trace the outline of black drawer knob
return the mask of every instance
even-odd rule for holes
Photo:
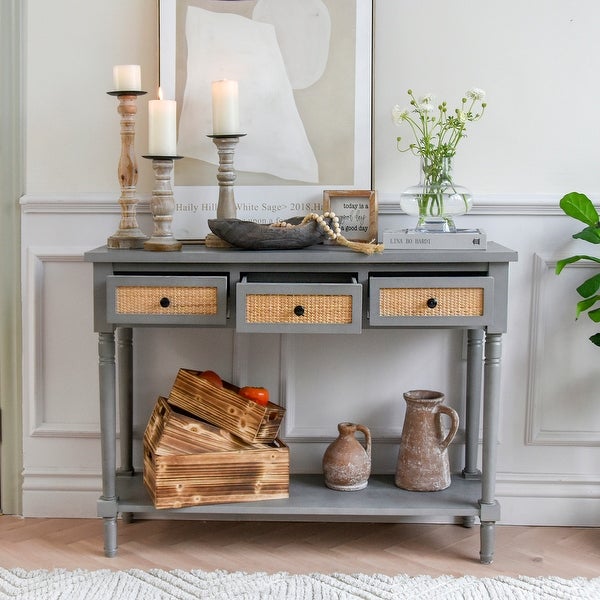
[[[436,307],[438,303],[436,299],[434,298],[429,298],[426,303],[428,307],[428,308],[432,309],[436,308]]]
[[[167,308],[170,306],[170,302],[169,298],[165,297],[162,297],[159,302],[161,307],[163,308]]]
[[[296,316],[300,317],[304,316],[305,312],[305,310],[303,306],[299,305],[297,305],[294,309],[293,311]]]

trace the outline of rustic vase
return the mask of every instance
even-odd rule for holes
[[[454,217],[467,213],[472,208],[472,193],[466,188],[453,181],[451,157],[445,157],[440,160],[434,161],[428,161],[422,158],[420,164],[420,180],[418,184],[408,188],[401,194],[400,205],[403,211],[410,215],[417,217],[416,230],[422,232],[456,232]]]
[[[347,491],[355,491],[367,487],[371,469],[371,437],[369,429],[363,425],[348,422],[338,423],[339,436],[327,448],[323,457],[323,472],[326,486],[334,490]],[[365,439],[364,446],[354,437],[357,431],[362,433]]]
[[[398,487],[412,491],[438,491],[448,488],[451,482],[447,448],[457,432],[459,421],[456,411],[442,404],[445,396],[440,392],[424,390],[414,390],[404,393],[406,409],[395,477],[395,482]],[[445,435],[442,425],[442,415],[447,415],[451,421],[449,431]]]

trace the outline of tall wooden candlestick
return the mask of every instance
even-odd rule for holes
[[[108,93],[119,98],[118,112],[121,117],[121,152],[118,167],[118,177],[121,189],[121,195],[119,201],[121,209],[121,217],[118,230],[106,241],[109,248],[121,249],[142,248],[147,237],[140,229],[137,222],[136,213],[138,200],[136,194],[136,187],[138,175],[137,163],[134,150],[135,130],[135,118],[137,111],[136,101],[138,96],[147,93],[142,91],[117,91]]]
[[[236,177],[236,173],[234,169],[233,162],[235,147],[239,141],[245,134],[239,134],[221,135],[215,134],[210,136],[217,148],[219,159],[219,166],[217,174],[217,179],[219,183],[219,195],[217,209],[217,219],[236,218],[236,208],[234,194],[234,184]]]
[[[171,178],[174,164],[174,160],[182,157],[144,156],[152,160],[152,164],[155,175],[155,182],[150,206],[154,224],[153,235],[143,244],[144,250],[157,251],[177,251],[182,249],[182,243],[174,238],[172,231],[172,222],[175,205],[174,196],[171,184]]]

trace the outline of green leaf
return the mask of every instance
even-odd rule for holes
[[[590,309],[599,299],[600,301],[600,296],[597,295],[578,302],[576,306],[576,318],[579,318],[580,314]]]
[[[576,289],[580,296],[587,298],[595,294],[600,288],[600,272],[585,281],[578,287]]]
[[[600,244],[600,229],[596,226],[591,227],[587,227],[572,236],[573,238],[577,239],[581,239],[588,242],[595,244]]]
[[[598,213],[591,200],[586,195],[576,192],[572,192],[565,195],[560,201],[560,207],[566,214],[590,226],[596,225],[600,219]]]
[[[600,333],[596,333],[589,338],[595,345],[600,346]]]
[[[579,256],[572,256],[567,258],[559,260],[556,265],[555,269],[555,273],[558,275],[562,271],[564,267],[581,259],[581,257]]]
[[[556,274],[560,274],[560,273],[566,265],[571,264],[580,260],[587,260],[595,262],[600,263],[600,258],[587,255],[575,255],[564,259],[561,259],[557,262],[555,270]]]
[[[593,310],[588,312],[588,316],[589,316],[591,320],[597,323],[600,322],[600,309],[595,309]]]

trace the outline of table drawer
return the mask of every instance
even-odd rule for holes
[[[414,325],[473,326],[484,325],[492,321],[493,313],[493,277],[383,277],[371,276],[369,280],[370,284],[370,313],[369,320],[372,325]]]
[[[237,330],[244,332],[273,332],[284,333],[288,332],[325,333],[360,333],[362,326],[362,286],[351,276],[312,277],[308,274],[282,274],[279,281],[271,275],[263,280],[258,276],[250,274],[237,284]]]
[[[114,323],[143,324],[172,324],[225,325],[227,310],[227,276],[108,276],[107,281],[107,309],[108,321]]]

